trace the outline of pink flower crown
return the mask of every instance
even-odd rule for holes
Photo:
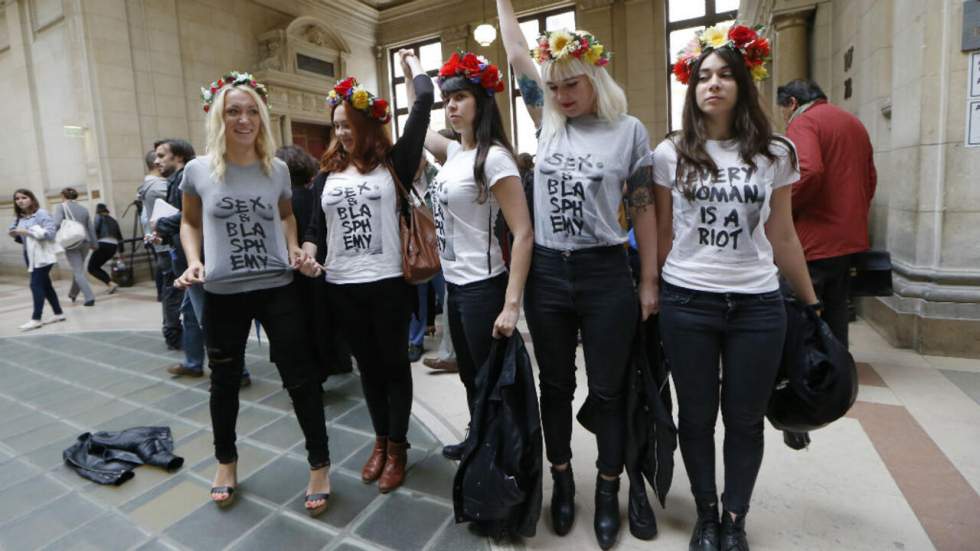
[[[204,112],[209,112],[211,106],[219,91],[226,86],[236,87],[242,85],[248,86],[256,92],[266,105],[268,105],[268,91],[264,85],[256,81],[250,73],[241,73],[237,71],[230,71],[217,80],[212,82],[209,87],[203,87],[200,89]]]
[[[612,56],[612,52],[607,52],[604,47],[592,34],[580,30],[572,31],[571,30],[548,31],[540,35],[537,42],[537,47],[531,50],[531,54],[536,62],[541,63],[548,61],[559,61],[572,57],[576,58],[593,65],[602,67],[608,64]]]
[[[328,94],[326,100],[331,107],[335,107],[345,100],[354,108],[363,112],[373,119],[383,124],[387,124],[391,118],[391,114],[388,102],[384,99],[373,95],[359,84],[354,76],[338,82]]]
[[[439,84],[452,77],[461,76],[473,83],[479,85],[485,89],[488,95],[492,96],[496,93],[503,92],[504,86],[498,67],[490,63],[484,58],[469,52],[457,51],[444,63],[439,72]]]
[[[729,46],[741,54],[750,73],[755,81],[765,80],[769,76],[764,64],[770,57],[771,52],[769,40],[759,35],[766,29],[761,26],[753,28],[743,25],[734,25],[729,28],[724,26],[713,26],[696,33],[694,38],[678,53],[678,58],[671,70],[679,82],[686,85],[692,76],[691,71],[696,60],[705,52]]]

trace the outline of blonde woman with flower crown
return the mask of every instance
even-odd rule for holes
[[[207,155],[187,163],[181,185],[183,208],[180,238],[189,265],[174,286],[204,285],[204,327],[211,371],[210,408],[218,467],[209,496],[220,508],[233,503],[237,484],[236,422],[245,348],[252,320],[259,320],[276,352],[276,364],[306,440],[310,475],[304,506],[312,517],[326,510],[330,489],[328,471],[330,463],[320,389],[304,323],[294,314],[302,308],[292,283],[294,266],[299,268],[305,256],[298,244],[296,224],[292,210],[290,177],[286,164],[274,157],[275,143],[271,133],[266,88],[246,73],[231,72],[202,90],[207,126]]]
[[[575,356],[579,331],[582,336],[590,401],[594,407],[598,451],[594,527],[599,546],[606,550],[615,543],[620,525],[618,498],[619,477],[624,465],[626,431],[625,390],[627,363],[639,311],[644,319],[657,310],[656,223],[652,202],[651,159],[647,132],[641,122],[628,114],[625,93],[605,69],[611,55],[595,37],[584,31],[558,31],[543,34],[536,43],[533,61],[509,0],[497,0],[503,42],[529,112],[540,131],[533,187],[534,255],[525,293],[525,311],[540,371],[541,413],[547,453],[554,482],[550,513],[555,532],[563,536],[571,530],[574,518],[574,483],[571,467],[572,400],[575,388]],[[641,258],[639,305],[624,246],[628,236],[617,218],[624,196],[625,182]]]
[[[687,85],[681,130],[659,143],[654,153],[654,176],[662,274],[660,328],[678,399],[678,439],[698,513],[689,547],[690,551],[749,551],[744,522],[763,457],[763,420],[779,368],[786,327],[786,313],[779,287],[780,273],[804,303],[819,310],[791,214],[791,185],[799,179],[796,153],[790,141],[775,135],[760,104],[754,79],[766,78],[764,63],[769,55],[769,42],[747,26],[710,27],[683,50],[673,72],[680,82]],[[720,405],[724,427],[724,488],[721,519],[715,477],[715,427]]]

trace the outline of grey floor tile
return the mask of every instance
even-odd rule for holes
[[[0,423],[0,440],[6,441],[9,438],[32,431],[42,426],[47,425],[55,421],[53,417],[33,410],[29,410],[30,414],[13,418],[9,417]]]
[[[960,388],[963,392],[969,396],[980,406],[980,373],[967,372],[950,370],[940,370],[948,379]]]
[[[142,377],[123,374],[117,375],[117,381],[103,388],[102,390],[117,397],[121,397],[127,395],[154,385],[155,381]]]
[[[284,389],[258,401],[263,405],[277,409],[285,412],[292,411],[292,403],[288,394]]]
[[[276,447],[282,449],[288,449],[304,439],[304,437],[296,419],[290,416],[286,416],[253,433],[250,438]]]
[[[282,413],[256,407],[245,407],[239,413],[237,424],[237,434],[244,436],[252,433],[261,427],[283,417]],[[210,417],[208,422],[210,425]]]
[[[55,551],[69,549],[73,551],[124,551],[142,543],[150,537],[137,528],[127,519],[112,513],[106,513],[81,527],[69,533],[45,547],[43,551]]]
[[[137,408],[120,400],[110,399],[106,398],[103,403],[73,416],[73,421],[86,427],[94,427],[108,420],[136,411]]]
[[[427,458],[411,467],[406,474],[405,487],[452,501],[452,486],[456,471],[456,463],[444,458],[437,452],[432,452]]]
[[[439,533],[429,549],[432,551],[455,551],[459,550],[476,551],[484,550],[488,551],[491,549],[488,539],[475,534],[471,531],[467,524],[456,524],[450,520],[450,523]]]
[[[164,415],[154,410],[146,409],[136,409],[99,424],[94,429],[100,431],[119,431],[138,426],[156,426],[162,424],[161,421]]]
[[[175,413],[206,402],[210,399],[208,394],[197,390],[190,389],[186,389],[169,396],[152,404],[153,407],[171,413]]]
[[[265,551],[273,549],[287,549],[291,551],[312,551],[321,549],[331,542],[333,534],[282,514],[274,516],[265,522],[232,548],[237,551]]]
[[[166,530],[165,535],[185,546],[196,549],[221,549],[237,538],[244,532],[259,524],[264,518],[272,514],[272,510],[248,499],[239,498],[232,506],[226,509],[221,509],[209,503],[200,507]]]
[[[4,443],[20,454],[24,454],[57,440],[61,440],[70,436],[77,435],[79,431],[59,421],[57,421],[36,428],[22,434],[4,439]]]
[[[388,496],[384,503],[355,529],[355,533],[362,538],[393,549],[402,550],[421,550],[433,536],[442,524],[451,514],[451,510],[447,507],[417,498],[404,493],[395,493]]]
[[[148,405],[152,403],[171,396],[181,391],[180,387],[166,383],[161,382],[135,391],[124,396],[125,399],[141,404]]]
[[[304,491],[309,481],[309,467],[306,462],[297,460],[283,455],[242,481],[247,487],[249,495],[256,495],[279,505],[284,504],[299,493]]]
[[[342,473],[335,472],[331,474],[331,495],[327,510],[314,520],[340,530],[344,529],[376,499],[383,499],[375,484],[365,484],[357,478]],[[306,515],[303,495],[299,496],[287,505],[289,510],[298,514]]]
[[[56,382],[52,382],[48,392],[36,396],[26,401],[35,407],[44,410],[50,404],[71,400],[76,396],[85,392],[85,391],[74,386]]]
[[[374,430],[371,421],[369,413],[366,405],[362,405],[335,420],[333,424],[343,425],[350,428],[373,434]]]
[[[101,514],[98,508],[76,494],[69,494],[58,499],[33,513],[0,528],[0,547],[10,549],[35,549],[55,540]]]
[[[352,398],[345,394],[341,394],[334,391],[328,391],[323,394],[324,412],[326,420],[329,422],[342,416],[360,405],[364,404],[363,400]]]
[[[77,441],[78,430],[76,434],[54,441],[49,444],[40,447],[22,456],[22,459],[28,461],[32,464],[46,471],[62,463],[63,459],[62,452],[67,448]]]
[[[47,408],[50,413],[66,418],[71,418],[78,414],[100,406],[112,400],[112,398],[96,393],[88,391],[82,391],[70,401],[52,404]]]
[[[329,447],[331,462],[334,464],[341,464],[353,453],[361,448],[367,443],[373,443],[373,439],[362,434],[353,432],[338,426],[333,426],[328,429]],[[305,443],[301,442],[290,450],[294,453],[299,454],[305,457],[306,453],[305,447]]]
[[[40,470],[35,466],[27,462],[17,459],[10,459],[0,464],[0,491],[20,482],[28,479],[40,473]]]
[[[419,422],[414,418],[410,419],[409,430],[407,434],[407,439],[411,444],[413,448],[429,450],[437,448],[441,449],[441,445],[431,432],[427,429]]]

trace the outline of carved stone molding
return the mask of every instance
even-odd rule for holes
[[[779,13],[773,13],[771,20],[771,24],[777,33],[788,28],[801,26],[805,27],[809,25],[815,10],[811,7],[791,12]]]
[[[614,4],[615,0],[581,0],[575,3],[580,10],[586,11],[593,10],[610,6]]]
[[[468,38],[470,31],[470,26],[466,24],[456,26],[444,29],[441,32],[441,38],[443,42],[454,42],[463,41]]]

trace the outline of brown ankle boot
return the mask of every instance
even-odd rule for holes
[[[378,485],[381,493],[387,493],[399,487],[404,482],[407,459],[407,450],[410,446],[407,441],[399,443],[388,441],[387,446],[387,458]]]
[[[375,481],[381,476],[386,463],[386,452],[388,445],[387,437],[381,436],[377,436],[376,441],[371,454],[364,466],[362,470],[362,482],[369,483]]]

